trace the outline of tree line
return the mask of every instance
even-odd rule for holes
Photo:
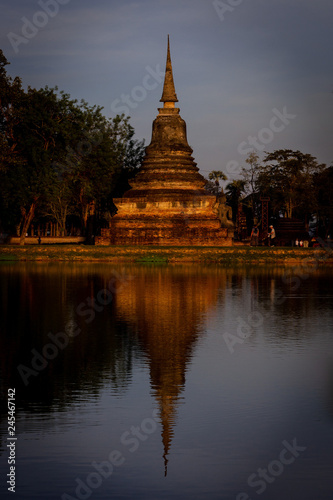
[[[32,221],[36,224],[52,221],[57,224],[57,235],[68,235],[70,221],[81,234],[87,236],[89,232],[89,219],[93,219],[95,225],[102,224],[112,216],[114,209],[112,198],[123,194],[129,187],[128,180],[134,176],[141,163],[144,152],[144,141],[134,140],[134,128],[129,124],[129,118],[123,115],[108,119],[103,115],[101,106],[91,106],[83,100],[79,102],[57,88],[23,89],[20,77],[11,78],[6,71],[8,61],[0,49],[0,232],[19,235],[22,245]],[[95,232],[99,228],[91,227],[90,232]]]
[[[261,220],[261,198],[269,198],[269,216],[272,221],[277,221],[282,217],[304,221],[307,228],[312,223],[315,228],[317,235],[323,238],[333,234],[333,166],[328,167],[324,164],[320,164],[314,156],[289,149],[281,149],[270,153],[266,152],[264,157],[261,161],[256,151],[251,152],[246,159],[246,165],[242,169],[239,179],[229,182],[225,188],[227,201],[233,210],[233,219],[236,224],[240,204],[246,216],[249,228]],[[221,171],[212,171],[209,175],[209,179],[206,188],[211,192],[217,194],[221,191],[220,182],[227,180],[227,176]]]

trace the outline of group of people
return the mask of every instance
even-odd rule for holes
[[[253,246],[258,246],[259,244],[259,230],[258,225],[255,225],[252,230],[251,233],[251,243],[249,243]],[[270,224],[268,234],[267,236],[268,246],[275,246],[276,233],[274,228],[272,224],[271,226]]]

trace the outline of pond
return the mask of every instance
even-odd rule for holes
[[[333,442],[333,270],[313,267],[305,268],[258,267],[232,269],[213,265],[135,265],[40,263],[1,263],[0,270],[0,344],[2,405],[0,430],[1,476],[1,498],[11,498],[10,479],[15,482],[15,499],[89,499],[192,499],[232,500],[275,499],[329,500],[332,492]],[[15,405],[15,434],[9,436],[7,408],[8,389],[16,389],[8,394]],[[9,477],[11,457],[15,468]]]

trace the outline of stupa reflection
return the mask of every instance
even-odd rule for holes
[[[198,339],[203,333],[203,326],[206,313],[211,307],[216,305],[219,294],[224,293],[227,274],[225,270],[203,270],[198,267],[192,265],[188,266],[153,268],[138,268],[134,271],[135,277],[124,290],[120,290],[116,298],[117,317],[124,318],[135,326],[139,342],[148,359],[152,392],[158,405],[162,429],[163,455],[165,467],[165,474],[167,474],[168,457],[176,423],[177,407],[181,402],[187,368],[190,362],[195,344]]]

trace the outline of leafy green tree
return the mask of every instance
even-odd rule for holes
[[[59,224],[62,233],[65,234],[66,220],[69,213],[77,213],[81,219],[84,232],[86,228],[89,211],[104,210],[111,204],[113,190],[125,170],[129,177],[138,167],[143,155],[144,143],[134,140],[134,130],[124,115],[109,119],[105,118],[100,107],[90,106],[84,101],[71,100],[68,94],[47,87],[39,90],[29,88],[25,93],[22,89],[20,79],[11,79],[6,72],[7,60],[0,50],[0,180],[2,188],[0,198],[0,222],[9,229],[15,226],[20,237],[20,243],[24,244],[25,236],[32,221],[39,214],[46,215]]]
[[[295,216],[302,217],[309,216],[315,209],[316,205],[316,201],[314,181],[314,174],[322,171],[325,166],[317,162],[316,158],[308,154],[304,154],[299,151],[294,151],[287,149],[269,152],[264,159],[264,165],[260,168],[260,172],[256,182],[256,186],[261,195],[270,197],[272,209],[275,213],[284,212],[289,219]]]
[[[143,153],[143,142],[133,140],[134,130],[123,115],[108,120],[101,113],[101,108],[95,107],[90,108],[84,103],[84,110],[86,127],[84,131],[84,140],[81,145],[72,149],[67,168],[68,175],[72,188],[75,203],[81,220],[83,232],[86,232],[89,214],[91,210],[108,211],[110,208],[112,195],[123,171],[135,170],[142,159]]]
[[[121,197],[125,192],[131,188],[130,181],[138,172],[143,160],[145,151],[144,140],[140,141],[134,139],[134,129],[128,122],[128,117],[125,122],[127,130],[125,129],[123,134],[124,142],[123,144],[124,148],[124,155],[122,169],[117,172],[116,185],[112,193],[114,197]],[[124,114],[119,118],[125,119]]]
[[[17,140],[14,134],[14,127],[19,122],[19,118],[15,104],[18,99],[22,96],[23,92],[21,85],[21,80],[18,78],[13,79],[6,73],[6,67],[9,63],[0,49],[0,183],[1,187],[0,194],[0,230],[4,230],[8,231],[8,228],[15,225],[15,221],[18,215],[16,210],[12,210],[11,202],[14,185],[7,177],[7,173],[12,166],[25,162],[17,149]]]
[[[14,126],[18,123],[19,118],[16,112],[15,102],[22,96],[23,92],[21,81],[17,76],[14,80],[6,73],[6,67],[9,63],[0,48],[0,171],[6,171],[10,164],[14,164],[21,161],[16,150],[17,142],[15,139],[13,131]]]
[[[80,118],[80,113],[76,105],[76,101],[71,101],[66,93],[57,94],[57,89],[46,88],[38,90],[29,88],[15,104],[20,121],[14,126],[14,132],[17,142],[17,147],[24,162],[12,166],[8,174],[9,179],[16,179],[16,193],[13,201],[19,204],[21,217],[20,224],[20,244],[24,244],[26,234],[35,214],[37,206],[46,201],[50,190],[54,185],[59,173],[55,167],[64,156],[69,139],[79,133],[81,127]]]

